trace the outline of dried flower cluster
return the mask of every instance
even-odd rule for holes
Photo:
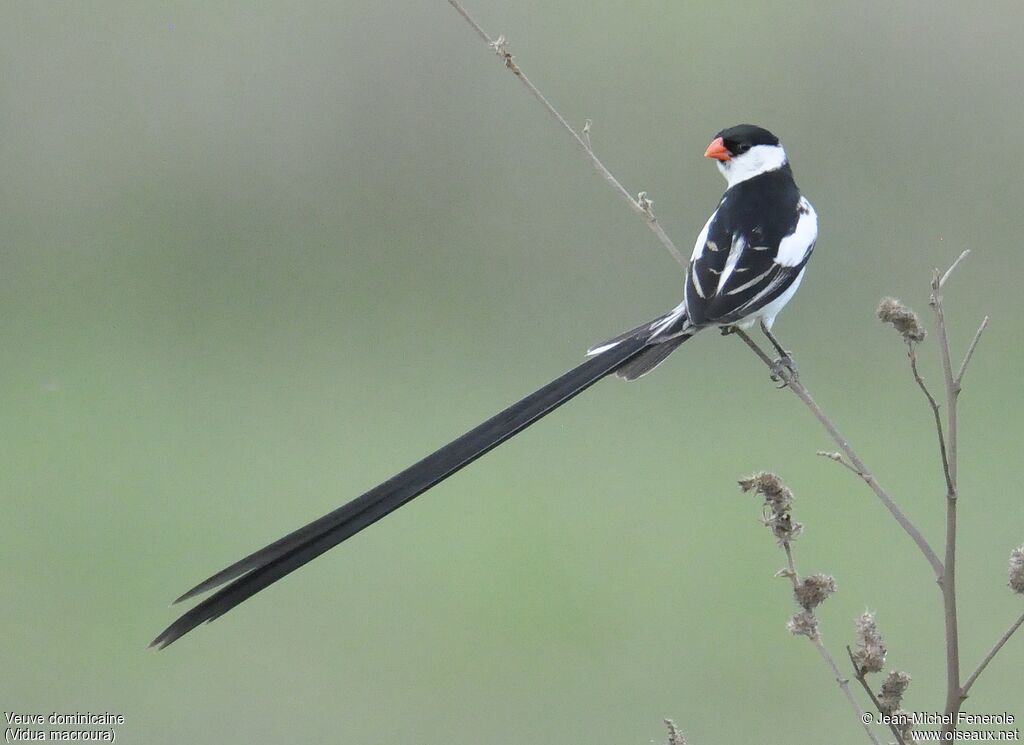
[[[870,611],[866,611],[856,620],[856,643],[852,655],[859,674],[878,672],[882,670],[887,652],[876,622],[874,614]]]
[[[889,714],[899,710],[903,696],[909,686],[911,678],[906,672],[892,670],[883,681],[878,699],[880,705],[884,713]]]
[[[891,323],[907,342],[922,342],[926,336],[926,332],[916,313],[896,298],[886,297],[881,300],[876,312],[879,319],[883,322]]]
[[[764,522],[771,530],[780,543],[789,543],[796,539],[802,531],[802,525],[791,518],[793,495],[777,475],[769,472],[758,472],[738,482],[744,492],[752,491],[764,497],[766,510]]]
[[[806,610],[811,611],[822,603],[836,591],[836,584],[833,577],[823,574],[815,574],[806,577],[794,587],[794,595],[798,604]]]
[[[1011,551],[1009,562],[1009,580],[1008,584],[1015,593],[1024,594],[1024,544]]]
[[[792,616],[787,622],[786,627],[789,632],[794,635],[807,637],[813,639],[818,636],[818,622],[813,612],[808,610],[803,610]]]
[[[672,719],[663,719],[664,723],[668,730],[668,738],[667,745],[687,745],[687,741],[683,735],[678,729],[675,723]]]

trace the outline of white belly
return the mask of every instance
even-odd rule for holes
[[[799,286],[806,270],[805,266],[787,289],[773,301],[767,304],[755,313],[735,325],[743,329],[747,329],[763,319],[766,326],[771,329],[777,315],[792,298]]]

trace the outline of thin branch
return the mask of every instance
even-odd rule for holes
[[[506,66],[526,87],[533,96],[575,141],[589,161],[607,183],[612,186],[615,190],[646,223],[677,262],[685,269],[689,266],[687,261],[662,228],[650,207],[650,201],[646,199],[646,204],[631,195],[595,155],[588,142],[589,136],[585,139],[578,133],[524,74],[509,51],[504,36],[492,39],[468,13],[458,0],[449,0],[449,4],[459,13],[474,30],[498,55]]]
[[[881,486],[850,444],[816,403],[800,380],[792,376],[788,370],[782,368],[781,375],[786,385],[811,411],[849,460],[855,471],[868,485],[901,527],[914,542],[931,566],[937,579],[941,581],[944,574],[943,563],[924,537]],[[737,328],[735,332],[754,352],[770,370],[774,363],[745,332]]]
[[[918,370],[915,346],[915,342],[907,340],[907,346],[911,369],[915,380],[927,399],[932,410],[935,422],[944,477],[949,491],[953,490],[950,472],[946,445],[939,406],[936,400],[927,387]]]
[[[973,685],[978,677],[1010,638],[1024,623],[1024,614],[1022,614],[1009,628],[997,642],[970,676],[964,684],[960,692],[962,698],[965,699],[970,689]]]
[[[864,721],[864,712],[850,690],[849,681],[842,673],[835,661],[825,647],[817,634],[812,641],[827,665],[831,670],[836,680],[862,725],[868,737],[874,745],[880,745],[879,741],[871,729],[870,724]]]
[[[743,330],[736,327],[732,333],[734,333],[741,338],[756,355],[761,359],[764,364],[770,368],[774,367],[774,362]]]
[[[846,649],[855,674],[855,678],[861,685],[879,714],[885,714],[884,709],[868,683],[864,672],[859,669],[850,646],[846,645]],[[901,733],[890,718],[888,725],[892,733],[900,745],[906,745]]]
[[[861,724],[870,740],[875,745],[880,745],[868,721],[865,721],[865,712],[860,706],[849,687],[849,680],[844,676],[833,658],[826,648],[815,623],[815,628],[812,635],[808,637],[834,676],[835,680],[847,699],[857,719]],[[788,574],[795,590],[799,584],[799,575],[796,568],[790,541],[784,541],[783,546],[787,558]],[[813,615],[814,611],[808,611]]]
[[[947,454],[949,465],[950,492],[947,496],[951,499],[956,499],[957,469],[957,434],[956,399],[960,391],[952,370],[951,356],[940,288],[942,283],[948,276],[953,267],[951,267],[940,280],[936,270],[932,283],[933,292],[930,301],[935,316],[936,328],[939,339],[939,347],[946,389],[947,419]],[[954,266],[965,256],[966,252],[957,261]]]
[[[942,288],[951,274],[957,267],[970,253],[970,248],[962,252],[959,256],[941,277],[938,281],[938,285],[935,289],[937,290]]]
[[[985,316],[974,336],[968,348],[955,379],[958,387],[961,385],[967,367],[973,356],[976,347],[982,334],[985,330],[989,321],[989,316]]]
[[[817,451],[817,455],[828,459],[838,463],[858,476],[863,475],[855,468],[838,452]]]

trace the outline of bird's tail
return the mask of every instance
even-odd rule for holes
[[[683,340],[674,338],[666,342],[652,339],[648,324],[616,340],[614,344],[586,361],[385,482],[345,505],[244,558],[210,577],[181,596],[176,603],[224,585],[221,589],[186,612],[158,636],[150,645],[164,648],[203,622],[213,620],[275,582],[403,505],[571,399],[607,375],[655,357],[655,365]]]
[[[668,357],[677,347],[697,333],[698,329],[689,320],[684,303],[667,313],[588,349],[588,357],[604,353],[637,336],[646,337],[650,342],[647,349],[615,370],[616,376],[627,381],[634,381],[650,372]]]

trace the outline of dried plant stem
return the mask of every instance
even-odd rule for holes
[[[833,675],[839,687],[845,696],[858,720],[864,729],[868,737],[874,745],[880,744],[869,724],[864,721],[865,712],[860,706],[849,687],[849,680],[844,676],[833,658],[825,646],[816,628],[813,634],[808,637]],[[788,575],[795,590],[799,584],[799,577],[790,543],[787,541],[782,543],[787,559]]]
[[[855,678],[861,685],[877,711],[881,714],[885,713],[883,708],[867,681],[865,673],[861,671],[854,657],[851,647],[847,644],[846,649],[854,672]],[[889,720],[888,725],[899,745],[906,745],[902,735],[893,722]]]
[[[948,490],[952,490],[953,486],[951,481],[947,450],[939,407],[938,403],[926,385],[918,370],[916,355],[915,342],[907,340],[907,346],[911,369],[915,380],[927,399],[934,416],[944,476]]]
[[[526,87],[533,96],[575,141],[589,161],[602,177],[629,205],[636,214],[641,217],[680,266],[686,269],[688,262],[671,240],[656,218],[651,207],[652,203],[641,191],[642,197],[634,198],[621,184],[594,153],[589,143],[589,131],[586,139],[573,128],[523,72],[507,49],[504,37],[500,35],[496,40],[490,37],[457,0],[449,0],[449,3],[490,47],[495,50],[505,65]]]
[[[788,370],[782,369],[781,374],[788,389],[794,393],[812,412],[829,434],[849,461],[853,471],[869,486],[900,526],[914,542],[931,566],[937,579],[941,580],[944,574],[943,563],[924,537],[879,483],[846,439],[816,403],[800,380],[790,374]],[[774,363],[744,331],[736,328],[735,333],[748,345],[770,370]]]
[[[941,290],[952,273],[965,258],[970,254],[970,250],[968,249],[963,251],[941,277],[942,278],[936,277],[937,285],[935,288],[936,291]]]
[[[959,387],[961,384],[967,367],[973,356],[976,347],[989,322],[989,316],[985,316],[982,321],[970,344],[956,376],[956,382]]]
[[[818,451],[817,455],[836,462],[845,468],[860,477],[861,473],[848,462],[846,460],[840,453],[835,453],[824,451]]]
[[[966,699],[969,691],[978,677],[1010,638],[1024,623],[1024,614],[1022,614],[1008,629],[996,643],[963,685],[961,691],[962,699]]]
[[[946,470],[947,489],[945,573],[940,583],[943,592],[946,639],[947,681],[947,695],[945,711],[947,715],[954,715],[962,703],[960,682],[958,632],[955,584],[957,483],[957,412],[956,407],[959,388],[953,375],[950,351],[940,291],[950,273],[965,256],[965,251],[941,277],[936,269],[933,277],[930,304],[934,312],[946,392],[948,444]],[[943,732],[954,729],[950,723],[943,726]]]

